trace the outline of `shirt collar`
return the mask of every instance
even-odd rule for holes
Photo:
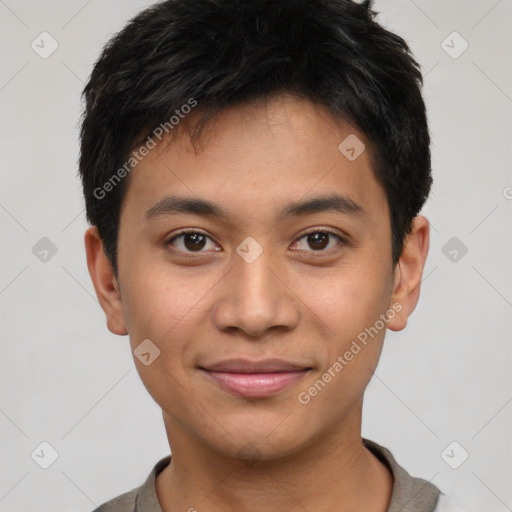
[[[393,477],[393,485],[390,503],[387,512],[434,512],[440,493],[439,489],[432,483],[420,478],[413,477],[402,467],[398,464],[389,450],[372,441],[363,438],[363,445],[368,449],[382,462],[389,468]],[[170,464],[172,455],[168,455],[157,462],[143,485],[139,488],[136,498],[135,512],[163,512],[156,493],[156,479],[159,473]]]

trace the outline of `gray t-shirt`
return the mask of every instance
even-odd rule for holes
[[[393,486],[390,504],[387,512],[449,512],[459,510],[448,503],[437,487],[424,479],[413,477],[397,463],[389,450],[370,440],[363,439],[363,444],[390,469],[393,477]],[[170,462],[172,455],[168,455],[157,462],[146,480],[142,485],[107,502],[97,508],[92,512],[163,512],[158,500],[156,489],[156,477]]]

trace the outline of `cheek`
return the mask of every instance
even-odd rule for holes
[[[324,366],[321,370],[322,374],[330,370],[326,378],[330,392],[322,393],[328,402],[332,400],[334,405],[340,396],[356,398],[363,392],[375,369],[381,352],[387,325],[380,318],[380,314],[385,314],[389,306],[389,290],[384,278],[385,271],[377,265],[367,265],[355,266],[340,271],[327,279],[317,280],[308,278],[307,283],[300,291],[308,308],[312,313],[311,318],[317,318],[319,327],[325,326],[323,347],[325,351]]]
[[[338,421],[361,399],[378,363],[386,330],[385,324],[379,317],[389,309],[384,284],[378,282],[378,276],[374,275],[372,279],[365,280],[356,278],[339,279],[328,287],[311,285],[307,288],[309,295],[313,300],[308,305],[321,324],[328,326],[322,347],[325,352],[325,357],[316,377],[300,390],[304,394],[299,397],[301,405],[307,400],[311,413],[304,421],[313,428],[313,423],[319,419],[326,424]]]
[[[137,371],[145,387],[154,400],[163,408],[167,409],[170,402],[178,409],[185,407],[182,384],[188,378],[182,361],[188,352],[188,346],[194,343],[197,323],[196,315],[201,311],[201,297],[205,292],[191,285],[187,286],[174,276],[159,274],[158,268],[153,267],[147,272],[134,272],[124,291],[123,306],[125,313],[132,352]],[[149,352],[150,356],[145,359],[141,355]],[[167,281],[172,281],[172,285]]]
[[[172,270],[167,266],[149,265],[142,268],[134,267],[125,283],[123,291],[123,307],[127,321],[128,331],[134,335],[159,338],[164,337],[175,329],[179,329],[182,322],[186,324],[187,317],[194,316],[197,307],[201,305],[201,300],[212,286],[208,278],[200,278],[192,276],[189,272]]]
[[[367,327],[371,326],[387,308],[389,303],[389,288],[382,278],[383,273],[377,269],[370,271],[347,267],[327,276],[310,276],[306,279],[297,280],[294,286],[298,296],[303,300],[309,310],[328,327],[328,333],[333,337],[341,342],[357,335]]]
[[[207,275],[201,276],[200,271],[196,269],[195,276],[189,271],[170,271],[169,266],[152,265],[133,271],[124,289],[123,306],[134,359],[138,371],[145,385],[157,401],[155,394],[160,386],[168,389],[189,378],[185,373],[193,362],[199,341],[209,339],[203,331],[207,326],[204,321],[210,315],[208,296],[218,280],[218,276]],[[155,351],[159,353],[158,358],[148,367],[137,360],[137,347],[147,338],[156,345]]]

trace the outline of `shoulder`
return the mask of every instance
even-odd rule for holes
[[[134,512],[137,493],[140,488],[135,488],[112,499],[104,503],[94,510],[93,512]]]
[[[467,512],[460,505],[451,498],[450,498],[444,494],[440,494],[438,502],[434,512]]]
[[[120,495],[104,503],[91,512],[162,512],[158,499],[156,488],[156,478],[161,471],[171,462],[171,455],[168,455],[158,461],[152,469],[145,481],[142,485]]]
[[[440,491],[435,485],[430,482],[420,478],[411,476],[403,467],[398,464],[390,450],[374,442],[367,439],[363,439],[364,446],[372,452],[391,472],[393,479],[393,484],[388,512],[394,511],[437,512],[436,506],[439,500]]]

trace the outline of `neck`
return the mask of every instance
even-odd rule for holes
[[[361,407],[352,419],[348,418],[346,423],[355,423],[358,428],[338,428],[324,434],[307,447],[292,455],[270,460],[246,461],[220,454],[209,447],[192,441],[189,435],[184,435],[176,424],[164,416],[172,451],[172,462],[158,475],[156,484],[158,499],[164,512],[179,510],[218,512],[229,510],[245,511],[278,512],[305,510],[319,512],[337,510],[376,512],[387,512],[392,490],[392,477],[389,471],[362,443],[360,432]]]

